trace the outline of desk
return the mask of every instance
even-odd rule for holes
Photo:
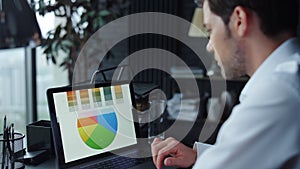
[[[191,147],[196,140],[198,140],[198,136],[197,133],[199,134],[203,125],[204,121],[199,121],[195,123],[191,131],[187,133],[181,133],[184,132],[190,126],[190,122],[186,121],[178,121],[178,125],[174,128],[172,128],[166,132],[166,137],[171,137],[171,136],[177,139],[181,138],[181,134],[185,134],[186,135],[182,141],[186,145]],[[25,169],[53,169],[57,168],[56,165],[56,161],[54,157],[53,157],[48,160],[38,165],[25,165]],[[216,130],[216,132],[212,137],[211,135],[211,140],[208,140],[208,142],[214,142],[215,135],[216,135],[218,130]],[[172,125],[174,121],[170,121],[168,122],[169,124],[167,125]],[[150,148],[150,146],[147,142],[146,144],[148,147],[145,148]],[[144,148],[146,147],[142,145],[143,149]],[[181,131],[183,132],[179,132],[180,131]]]
[[[50,157],[49,159],[44,162],[37,165],[25,165],[25,169],[55,169],[57,168],[56,164],[57,166],[57,161],[55,157]],[[136,149],[141,149],[146,151],[142,151],[148,155],[148,154],[151,156],[150,144],[144,140],[146,142],[143,142],[136,147]],[[138,154],[134,155],[136,156],[131,156],[131,158],[137,158],[141,156],[139,156],[137,157]],[[144,153],[143,155],[145,155]],[[150,156],[146,156],[148,157]]]
[[[56,161],[54,157],[53,157],[48,160],[38,165],[25,165],[25,169],[53,169],[57,168],[56,165]]]

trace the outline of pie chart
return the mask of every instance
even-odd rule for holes
[[[98,115],[81,118],[77,119],[78,131],[83,142],[88,146],[93,149],[97,149],[97,150],[106,148],[108,146],[112,143],[116,135],[118,127],[118,123],[116,115],[116,113],[112,110],[111,112],[107,113],[98,112],[94,112],[94,114],[98,114]]]

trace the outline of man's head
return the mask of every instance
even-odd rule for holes
[[[231,16],[236,6],[240,6],[253,11],[257,14],[260,19],[260,27],[264,34],[270,37],[275,37],[280,33],[284,31],[296,32],[297,27],[299,20],[299,0],[284,0],[286,1],[278,0],[207,0],[211,11],[222,18],[223,22],[228,25]]]
[[[265,50],[259,46],[257,47],[262,50],[254,52],[254,48],[256,42],[269,41],[277,42],[277,46],[283,41],[288,37],[295,36],[297,31],[297,27],[299,18],[299,4],[298,0],[288,0],[284,1],[274,0],[204,0],[204,22],[205,26],[211,34],[209,44],[207,45],[207,49],[215,53],[218,62],[222,69],[223,75],[227,78],[231,78],[238,77],[245,74],[252,75],[258,65],[262,60],[250,58],[254,55],[268,56],[272,50],[276,47],[274,44],[272,46],[265,43]]]

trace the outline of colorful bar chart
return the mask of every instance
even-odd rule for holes
[[[117,99],[123,99],[122,87],[119,85],[114,87],[115,93],[116,100]]]
[[[124,103],[124,94],[121,85],[117,85],[115,86],[111,86],[99,88],[95,88],[79,90],[75,91],[68,91],[67,94],[67,98],[69,110],[71,112],[83,110],[89,110],[93,108],[101,108],[99,107],[115,104],[120,104]]]
[[[104,87],[103,89],[105,101],[105,104],[109,105],[113,104],[112,99],[113,99],[112,96],[111,87],[110,86],[108,87]]]
[[[100,88],[93,88],[92,91],[93,100],[94,104],[94,107],[100,107],[101,105],[101,95]]]
[[[67,92],[67,96],[69,111],[73,112],[73,111],[77,110],[78,106],[76,95],[76,91],[69,91]]]
[[[80,90],[80,95],[81,105],[82,109],[86,110],[84,109],[89,109],[90,107],[90,102],[88,90]]]

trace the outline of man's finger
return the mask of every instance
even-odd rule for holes
[[[155,138],[152,143],[151,145],[151,149],[153,162],[156,166],[156,164],[158,151],[159,151],[158,145],[161,141],[162,143],[162,140],[158,138]]]
[[[157,160],[158,152],[163,148],[167,146],[168,142],[164,141],[163,140],[159,138],[155,138],[152,143],[151,146],[152,158],[155,165],[157,166]]]
[[[164,161],[165,157],[169,156],[171,154],[176,154],[177,150],[178,141],[172,138],[171,138],[164,141],[168,143],[168,144],[163,147],[164,148],[159,149],[156,159],[156,164],[159,169],[162,165]]]
[[[174,157],[169,157],[164,160],[164,165],[167,166],[178,166],[182,165],[183,162],[182,159],[181,159]]]

